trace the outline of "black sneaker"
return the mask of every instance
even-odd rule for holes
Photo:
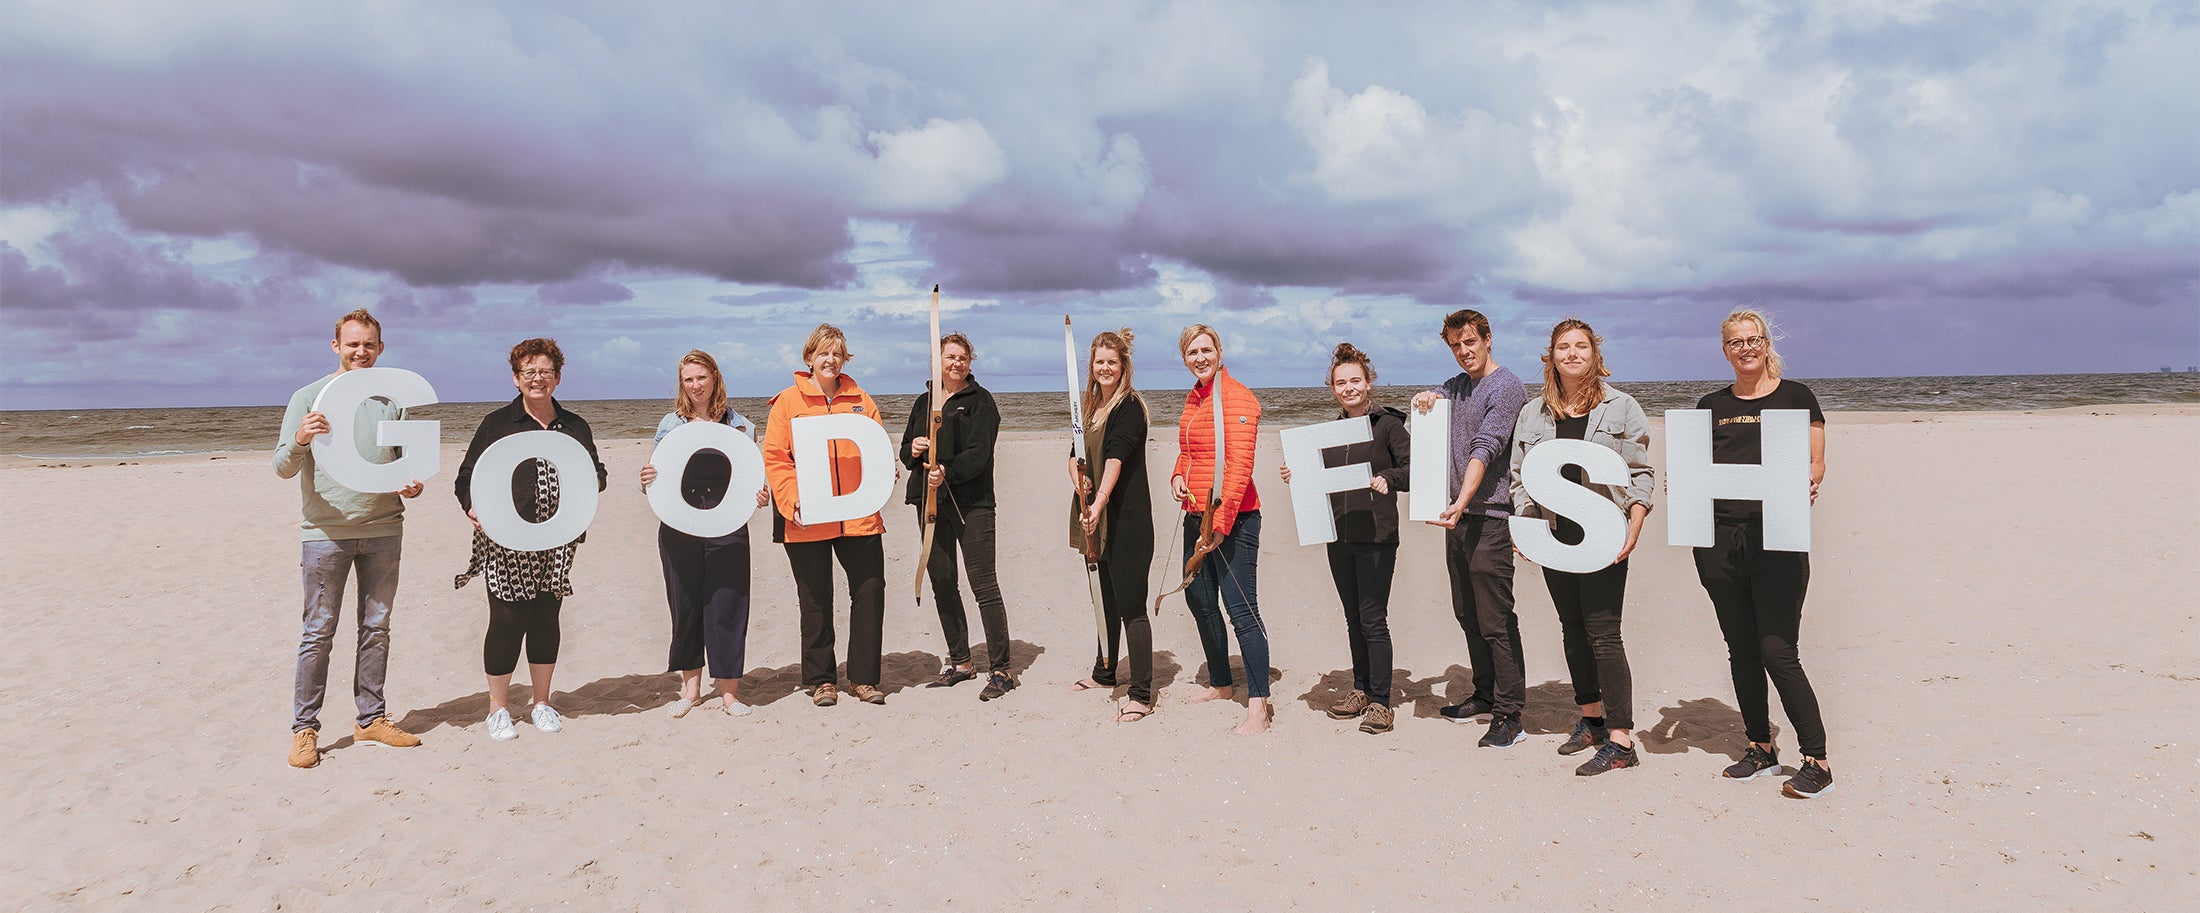
[[[1443,707],[1439,710],[1439,715],[1446,719],[1462,723],[1472,723],[1479,717],[1489,715],[1492,711],[1492,704],[1479,696],[1471,696],[1456,704]]]
[[[926,684],[927,688],[951,687],[962,682],[974,679],[977,674],[973,669],[967,669],[951,664],[944,666],[936,679]]]
[[[1611,770],[1639,766],[1639,757],[1633,746],[1621,746],[1615,742],[1606,741],[1591,759],[1578,766],[1575,772],[1578,776],[1593,776]]]
[[[987,685],[982,689],[979,695],[981,701],[988,701],[1001,697],[1018,686],[1018,682],[1007,672],[999,671],[989,673]]]
[[[1780,766],[1777,757],[1777,749],[1770,751],[1763,749],[1752,743],[1748,748],[1743,759],[1727,767],[1722,773],[1722,777],[1739,780],[1749,780],[1768,772],[1778,773]]]
[[[1782,790],[1784,795],[1795,798],[1810,799],[1833,789],[1833,778],[1829,768],[1806,758],[1799,767],[1798,772],[1784,784]]]
[[[1557,750],[1560,755],[1573,755],[1589,748],[1608,744],[1608,728],[1589,724],[1586,720],[1577,720],[1573,733]]]
[[[1487,732],[1478,741],[1478,746],[1504,748],[1513,746],[1524,738],[1524,730],[1517,715],[1493,715]]]

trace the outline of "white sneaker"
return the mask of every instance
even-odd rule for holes
[[[672,701],[665,705],[666,712],[674,719],[684,718],[700,701],[691,701],[683,697],[675,697]]]
[[[560,715],[549,705],[545,703],[535,703],[532,712],[532,722],[539,731],[547,733],[554,733],[562,730],[562,723]]]
[[[507,709],[497,709],[485,720],[489,736],[495,741],[507,741],[517,738],[515,726]]]
[[[754,710],[751,706],[737,700],[731,704],[720,703],[719,708],[722,714],[732,717],[743,717],[751,714]]]

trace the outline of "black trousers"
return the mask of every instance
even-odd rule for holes
[[[800,608],[802,683],[808,688],[835,682],[835,637],[831,567],[836,558],[848,580],[851,597],[850,631],[846,664],[849,683],[876,686],[881,678],[884,596],[884,555],[881,535],[838,537],[822,541],[785,543]]]
[[[944,516],[939,519],[927,568],[950,664],[961,665],[971,662],[967,614],[961,597],[956,560],[959,544],[979,609],[980,618],[987,640],[989,670],[1006,672],[1010,667],[1010,641],[1002,592],[996,576],[996,520],[993,508],[972,508],[952,520]]]
[[[748,530],[744,527],[722,537],[699,538],[660,524],[659,547],[672,623],[667,672],[702,669],[707,651],[712,679],[740,679],[745,668],[745,641],[749,619],[751,557]]]
[[[1603,702],[1603,718],[1610,729],[1635,729],[1631,708],[1633,683],[1621,633],[1622,610],[1628,570],[1626,560],[1585,575],[1546,569],[1542,572],[1562,625],[1565,655],[1577,705]]]
[[[1150,551],[1143,556],[1109,555],[1098,563],[1102,600],[1108,631],[1107,654],[1095,662],[1094,679],[1104,684],[1117,684],[1118,631],[1128,640],[1130,676],[1128,687],[1128,700],[1152,706],[1153,654],[1151,626],[1146,597],[1148,591],[1147,572],[1152,557]]]
[[[1809,576],[1808,553],[1764,551],[1761,525],[1720,525],[1716,528],[1717,546],[1693,549],[1700,580],[1713,603],[1729,653],[1730,670],[1748,738],[1755,742],[1771,742],[1767,681],[1768,677],[1796,731],[1802,755],[1826,759],[1826,734],[1815,693],[1800,662],[1798,648],[1800,619]]]
[[[484,642],[483,659],[485,673],[494,676],[511,675],[516,668],[523,642],[529,664],[554,664],[557,660],[560,641],[559,614],[563,598],[552,594],[539,594],[526,600],[506,601],[491,595],[489,599],[489,623]],[[549,695],[541,695],[537,699],[547,699]]]
[[[1455,616],[1467,638],[1475,695],[1490,702],[1496,714],[1517,716],[1524,709],[1526,688],[1518,621],[1514,608],[1512,544],[1506,519],[1467,514],[1446,535],[1446,559]]]
[[[1343,607],[1353,668],[1353,689],[1365,692],[1373,703],[1390,706],[1393,654],[1387,611],[1399,544],[1351,543],[1338,541],[1326,544],[1329,567]]]

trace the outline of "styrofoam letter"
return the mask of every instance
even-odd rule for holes
[[[403,448],[399,458],[387,463],[372,463],[357,449],[355,423],[360,408],[369,398],[385,398],[401,409],[439,402],[429,381],[414,372],[397,368],[363,368],[338,373],[318,394],[311,409],[325,416],[330,431],[312,438],[311,446],[316,466],[338,484],[362,493],[395,493],[414,481],[430,479],[439,470],[440,421],[428,420],[385,420],[378,423],[374,439],[377,446]]]
[[[894,479],[893,446],[883,427],[869,416],[843,413],[793,418],[790,425],[802,524],[811,525],[855,519],[878,512],[892,496]],[[854,491],[835,495],[831,452],[833,440],[846,440],[856,445],[862,478]]]
[[[754,493],[764,486],[765,472],[761,451],[749,436],[720,422],[690,421],[672,430],[653,450],[649,463],[657,469],[657,479],[647,489],[647,499],[656,516],[669,527],[700,538],[722,537],[746,525],[755,512]],[[687,503],[679,483],[692,456],[705,449],[714,450],[726,456],[732,469],[725,495],[717,506],[706,510]]]
[[[1449,423],[1450,401],[1438,397],[1427,413],[1414,414],[1410,420],[1409,521],[1437,521],[1450,503],[1449,480],[1450,456]]]
[[[1548,569],[1579,574],[1591,573],[1612,565],[1625,545],[1627,521],[1616,505],[1599,493],[1565,479],[1560,470],[1566,465],[1580,465],[1588,482],[1623,487],[1629,482],[1629,467],[1619,454],[1607,447],[1583,440],[1553,439],[1530,448],[1521,466],[1521,480],[1530,498],[1547,511],[1566,517],[1583,527],[1583,541],[1570,546],[1559,542],[1545,519],[1512,516],[1508,524],[1514,544],[1526,558]]]
[[[1373,479],[1370,464],[1363,462],[1334,467],[1325,466],[1322,451],[1328,448],[1372,441],[1371,419],[1363,416],[1286,429],[1278,434],[1285,462],[1293,475],[1289,486],[1301,546],[1334,542],[1337,536],[1328,498],[1329,494],[1369,487]]]
[[[1802,553],[1810,550],[1810,434],[1808,410],[1780,409],[1762,411],[1760,419],[1761,459],[1759,464],[1726,464],[1712,462],[1712,414],[1707,410],[1670,410],[1666,411],[1668,541],[1673,546],[1714,547],[1714,500],[1757,500],[1763,503],[1764,549]]]
[[[574,542],[586,531],[596,512],[599,500],[593,459],[581,442],[559,431],[534,430],[511,435],[495,441],[478,457],[470,483],[472,506],[485,534],[498,544],[516,551],[542,551]],[[515,470],[528,459],[543,459],[556,468],[560,479],[559,504],[556,514],[540,523],[527,521],[519,515],[513,502],[512,479]]]

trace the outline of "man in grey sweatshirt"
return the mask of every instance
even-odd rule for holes
[[[296,663],[293,742],[288,761],[293,767],[310,768],[319,764],[318,731],[330,656],[347,579],[356,569],[358,638],[354,687],[358,715],[353,736],[356,743],[408,747],[420,745],[419,738],[396,727],[388,718],[382,693],[386,672],[391,606],[398,585],[404,499],[419,496],[424,484],[415,479],[397,493],[362,493],[337,484],[314,462],[312,439],[331,430],[326,416],[312,409],[318,394],[339,373],[373,366],[383,349],[380,324],[366,309],[357,309],[338,320],[330,347],[339,358],[338,370],[297,391],[290,400],[272,459],[277,476],[298,479],[302,500],[303,633]],[[360,406],[354,425],[354,446],[371,461],[386,462],[396,457],[396,450],[375,445],[379,421],[404,418],[402,409],[372,398]]]
[[[1526,686],[1517,616],[1514,612],[1512,546],[1508,525],[1510,513],[1509,456],[1513,427],[1528,398],[1523,382],[1492,358],[1490,325],[1484,314],[1464,309],[1446,316],[1441,333],[1462,371],[1437,389],[1415,395],[1415,410],[1425,412],[1437,397],[1452,401],[1449,424],[1451,504],[1434,524],[1447,528],[1445,553],[1455,615],[1468,641],[1474,693],[1439,712],[1446,718],[1465,723],[1489,713],[1490,727],[1478,743],[1485,747],[1510,747],[1521,739]]]

